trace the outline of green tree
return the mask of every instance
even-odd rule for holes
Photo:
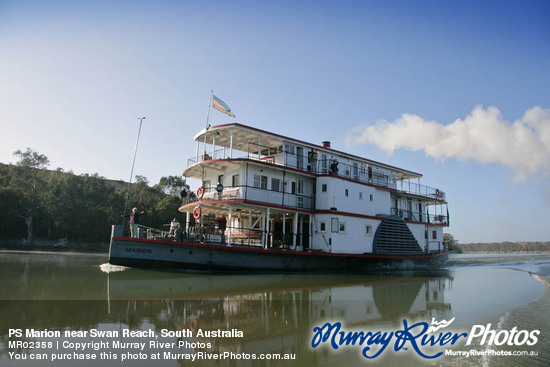
[[[180,222],[184,222],[185,216],[178,211],[182,201],[178,194],[183,190],[188,194],[185,200],[194,200],[184,179],[174,176],[163,178],[154,187],[150,187],[147,178],[137,175],[135,183],[131,185],[129,194],[126,185],[122,182],[110,181],[96,174],[75,175],[71,172],[66,172],[59,168],[52,171],[45,169],[49,163],[47,156],[28,150],[13,152],[19,158],[16,165],[0,165],[0,239],[4,240],[25,237],[29,244],[36,243],[38,238],[53,241],[65,237],[79,246],[92,243],[107,243],[109,236],[111,224],[120,223],[127,195],[130,197],[129,208],[136,207],[146,212],[140,224],[160,229],[163,224],[167,224],[176,216]]]
[[[165,177],[161,177],[159,183],[154,187],[168,195],[175,196],[180,196],[181,190],[185,190],[189,193],[189,186],[184,178],[179,176],[169,176]]]
[[[444,233],[444,244],[446,249],[451,249],[456,253],[462,253],[462,249],[459,245],[457,240],[455,239],[453,235],[448,233]]]
[[[40,208],[39,195],[40,187],[42,183],[39,179],[39,171],[45,168],[49,165],[49,159],[44,155],[27,148],[25,152],[18,150],[13,153],[19,159],[16,164],[20,168],[18,176],[22,179],[20,187],[22,189],[20,193],[20,200],[17,207],[17,216],[24,220],[27,228],[27,242],[30,247],[33,243],[33,222]]]
[[[162,177],[157,185],[155,185],[155,188],[161,191],[168,196],[159,203],[159,207],[165,214],[172,213],[172,216],[179,217],[178,220],[183,223],[183,217],[175,214],[180,214],[177,209],[182,205],[191,202],[197,201],[195,193],[191,191],[189,186],[184,178],[180,176],[168,176],[166,177]]]
[[[22,212],[19,210],[20,200],[20,193],[12,187],[4,186],[0,186],[0,239],[14,238],[16,236],[20,236],[21,233],[26,231],[25,225],[21,219],[17,217],[16,213]]]

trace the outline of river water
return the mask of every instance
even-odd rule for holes
[[[436,269],[404,269],[382,268],[371,274],[190,274],[150,271],[110,266],[105,255],[0,252],[0,366],[328,366],[384,365],[455,366],[550,366],[550,255],[452,255],[448,262]],[[434,326],[443,320],[452,321],[451,325],[432,333],[438,335],[480,334],[467,345],[467,336],[458,337],[455,343],[439,341],[436,345],[420,344],[420,338],[399,344],[397,333],[418,322],[418,328],[409,330],[414,335],[424,324]],[[331,337],[313,349],[314,327],[322,328],[327,322],[334,326],[338,321],[345,332],[370,332],[378,336],[353,345],[330,344]],[[393,336],[385,349],[382,335]],[[431,359],[419,355],[433,356],[440,352],[445,354]],[[378,357],[367,359],[362,353],[372,357],[379,350]],[[25,335],[33,330],[42,334]],[[486,331],[485,343],[480,339]],[[491,332],[496,335],[490,344]]]

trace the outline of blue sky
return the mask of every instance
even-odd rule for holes
[[[96,173],[111,179],[128,179],[140,116],[145,116],[135,170],[155,184],[161,176],[180,174],[196,149],[191,137],[205,125],[210,88],[233,109],[235,120],[213,110],[211,124],[235,121],[316,143],[330,139],[334,148],[425,174],[421,183],[446,191],[452,220],[449,231],[461,242],[550,240],[550,147],[550,116],[550,2],[546,1],[168,1],[4,1],[0,3],[0,162],[14,162],[13,151],[29,147],[50,157],[51,165],[79,173]],[[466,149],[451,152],[438,144],[441,136]],[[410,129],[410,144],[391,134],[402,127]],[[483,120],[492,106],[497,109],[494,119]],[[392,141],[392,150],[383,144]],[[357,139],[365,131],[367,139]]]

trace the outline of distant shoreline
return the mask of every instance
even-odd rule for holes
[[[452,246],[457,249],[457,252],[468,253],[546,253],[550,252],[550,242],[544,241],[539,242],[504,242],[482,243],[469,243],[465,244],[459,243]]]
[[[468,251],[470,252],[463,251],[463,252],[458,254],[541,254],[550,253],[550,251],[503,251],[499,252],[493,251]]]
[[[71,251],[66,249],[65,250],[50,249],[52,250],[44,249],[10,249],[0,248],[0,254],[42,254],[53,255],[51,254],[60,255],[85,255],[104,256],[108,256],[108,253],[103,252],[99,252],[79,251],[73,250]]]
[[[19,243],[16,241],[5,241],[0,241],[0,251],[9,251],[32,252],[63,253],[61,252],[76,253],[87,253],[108,254],[109,247],[109,243],[101,242],[94,242],[72,241],[63,245],[45,244],[45,241],[37,240],[33,246],[29,246],[26,244]]]

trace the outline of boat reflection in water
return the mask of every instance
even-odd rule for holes
[[[110,309],[118,308],[124,314],[123,321],[132,329],[148,329],[152,324],[158,333],[161,329],[175,330],[239,330],[243,332],[243,338],[214,338],[208,337],[178,338],[189,342],[210,343],[213,352],[296,354],[296,361],[285,361],[286,365],[340,364],[347,359],[352,363],[367,361],[360,355],[361,348],[347,348],[336,353],[320,349],[314,350],[310,347],[313,327],[322,325],[327,321],[340,321],[347,328],[378,331],[387,328],[402,327],[403,319],[423,321],[449,319],[451,305],[444,300],[444,290],[452,285],[452,278],[446,270],[382,275],[300,275],[296,274],[278,275],[201,275],[164,273],[129,269],[123,272],[109,273],[108,286]],[[196,353],[200,348],[180,349],[180,353]],[[411,358],[410,353],[401,353]],[[171,341],[177,341],[175,336]]]
[[[107,359],[101,359],[101,366],[240,366],[353,366],[371,363],[396,366],[427,365],[467,366],[472,365],[509,365],[511,361],[524,365],[548,366],[547,328],[540,315],[546,315],[550,304],[548,285],[548,255],[465,255],[455,258],[450,270],[420,270],[378,269],[378,274],[204,274],[170,273],[102,266],[109,274],[98,269],[106,261],[105,256],[69,254],[0,254],[0,316],[0,367],[41,366],[45,363],[31,363],[30,357],[36,350],[8,346],[9,341],[18,340],[84,343],[108,341],[112,344],[101,352],[88,349],[82,353],[108,352]],[[538,342],[531,350],[523,346],[499,346],[506,351],[529,350],[540,354],[515,359],[505,356],[489,361],[483,356],[465,358],[446,356],[433,360],[422,359],[412,350],[393,351],[393,343],[374,361],[368,361],[361,355],[362,347],[348,346],[334,350],[326,343],[313,350],[311,346],[314,328],[323,326],[325,322],[341,322],[345,331],[402,331],[404,318],[410,323],[456,319],[449,331],[469,332],[473,325],[498,325],[504,330],[520,329],[542,331]],[[270,353],[296,355],[293,360],[187,360],[183,357],[202,353]],[[27,329],[62,331],[61,338],[27,338],[8,335],[10,330]],[[94,330],[119,332],[121,337],[65,337],[64,330],[88,331]],[[219,337],[198,335],[198,331],[242,331],[242,337]],[[161,354],[154,363],[150,359],[121,361],[124,353]],[[54,365],[98,367],[98,360],[80,360]],[[122,335],[124,331],[152,331],[159,337],[134,337]],[[115,343],[136,342],[147,343],[143,351]],[[28,355],[27,363],[9,358],[10,351]],[[197,333],[161,336],[163,329],[175,332],[193,330]],[[152,347],[149,341],[176,344],[172,347]],[[471,350],[463,343],[451,347],[458,350]],[[477,343],[476,349],[485,348]]]

